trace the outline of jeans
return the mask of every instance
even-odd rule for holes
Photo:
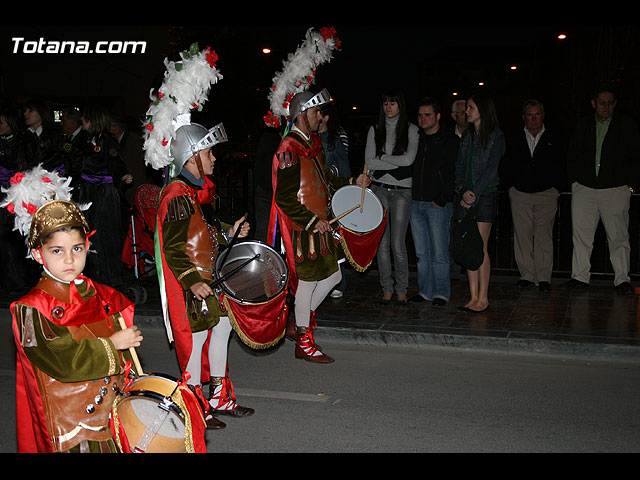
[[[381,239],[376,255],[380,279],[380,284],[384,293],[394,293],[394,276],[395,278],[395,291],[399,294],[406,294],[409,280],[408,259],[406,244],[406,233],[411,213],[411,188],[397,189],[389,189],[375,185],[371,188],[385,207],[387,215],[387,223],[385,231]],[[395,270],[395,277],[392,273],[390,249],[393,254],[393,265]]]
[[[430,301],[437,297],[449,302],[450,296],[450,230],[453,206],[451,202],[447,203],[445,207],[436,207],[432,202],[418,201],[412,201],[411,228],[417,259],[417,273],[419,293],[423,298]]]

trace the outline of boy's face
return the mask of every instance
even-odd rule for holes
[[[85,266],[87,251],[85,238],[76,229],[68,231],[60,231],[56,232],[38,249],[32,249],[31,253],[33,257],[37,262],[46,266],[50,273],[58,279],[66,282],[70,282],[76,279],[82,272]]]

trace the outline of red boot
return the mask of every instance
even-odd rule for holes
[[[237,404],[233,389],[233,385],[228,376],[223,377],[211,377],[209,402],[212,412],[218,415],[226,415],[239,418],[249,416],[254,413],[254,409],[247,407],[243,407]]]
[[[315,343],[313,333],[313,326],[308,327],[298,327],[298,338],[295,349],[295,358],[302,359],[315,363],[330,363],[335,362],[333,358],[323,353]]]
[[[205,419],[206,424],[208,429],[221,429],[226,427],[226,424],[222,422],[213,416],[213,413],[209,403],[205,398],[201,385],[187,385],[193,392],[200,403],[202,408]]]

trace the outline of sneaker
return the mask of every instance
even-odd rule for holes
[[[343,296],[343,292],[342,292],[338,290],[333,290],[330,295],[332,299],[333,298],[340,298]]]

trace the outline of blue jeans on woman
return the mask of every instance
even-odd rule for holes
[[[452,202],[447,203],[445,207],[439,207],[430,202],[413,200],[412,205],[412,211],[410,220],[411,230],[417,258],[417,276],[420,295],[426,300],[431,301],[437,297],[448,302],[450,298],[450,231],[452,212]]]

